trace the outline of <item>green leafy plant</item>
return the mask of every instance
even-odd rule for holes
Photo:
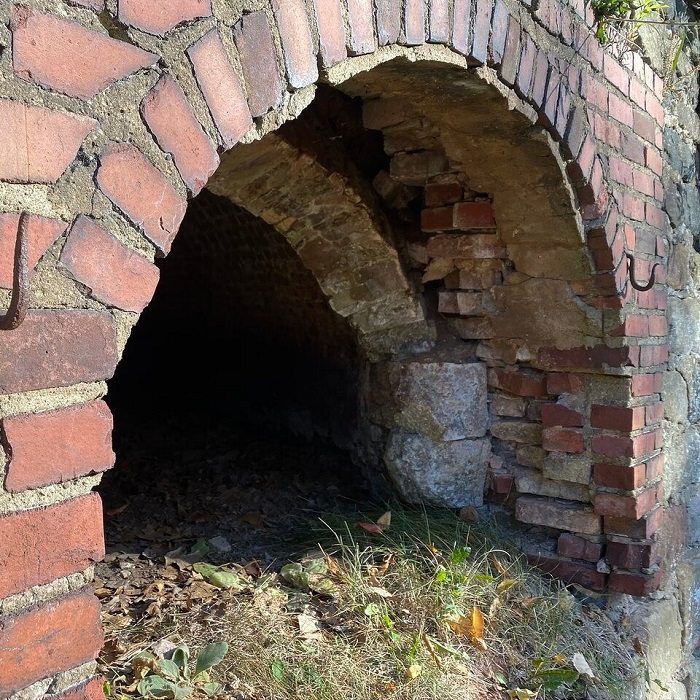
[[[606,45],[612,42],[611,28],[626,41],[632,43],[637,37],[639,28],[653,16],[668,8],[668,5],[657,0],[593,0],[592,6],[598,25],[595,35],[602,44]]]
[[[223,691],[223,685],[210,679],[209,670],[221,662],[228,651],[228,644],[224,642],[215,642],[204,647],[197,655],[194,661],[194,670],[190,664],[190,652],[187,645],[177,646],[169,659],[158,659],[150,653],[144,653],[139,656],[145,660],[154,660],[152,667],[139,682],[137,688],[140,695],[145,698],[163,698],[169,700],[185,700],[197,689],[209,696],[215,696]]]

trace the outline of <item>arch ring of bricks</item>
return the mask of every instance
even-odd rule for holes
[[[96,699],[103,692],[89,665],[102,647],[99,604],[80,575],[104,554],[100,499],[87,488],[71,490],[70,483],[113,466],[110,412],[100,398],[104,381],[113,374],[123,341],[115,318],[135,320],[153,295],[159,273],[147,255],[167,254],[185,212],[187,196],[197,195],[217,168],[220,150],[231,149],[257,124],[333,68],[392,46],[419,47],[429,44],[495,72],[501,83],[537,112],[539,123],[558,144],[575,195],[595,273],[581,291],[587,302],[616,318],[599,345],[569,349],[542,348],[537,363],[546,373],[537,381],[517,371],[497,370],[492,382],[512,395],[557,398],[542,415],[545,450],[592,455],[596,494],[591,505],[571,507],[529,496],[519,499],[515,514],[521,521],[560,528],[558,556],[540,560],[542,568],[592,587],[645,595],[659,587],[663,573],[658,535],[663,519],[661,370],[668,359],[661,173],[662,82],[635,53],[618,60],[604,51],[592,36],[593,17],[582,1],[541,0],[536,7],[503,0],[317,0],[274,0],[269,7],[240,16],[213,16],[210,0],[187,0],[155,5],[147,0],[121,0],[113,17],[102,0],[56,1],[53,13],[20,3],[4,10],[9,47],[0,64],[8,79],[0,97],[0,288],[8,301],[13,281],[12,253],[21,214],[28,207],[29,266],[34,270],[57,241],[62,243],[60,268],[90,291],[90,303],[70,301],[30,310],[20,328],[0,333],[0,405],[5,471],[0,500],[0,697],[8,697],[33,684],[64,700]],[[640,280],[658,263],[654,287],[637,292],[628,281],[626,254],[635,255]],[[591,393],[588,378],[597,372],[613,376],[617,391],[612,398]],[[142,121],[143,134],[134,139],[121,127],[114,100]],[[112,215],[130,223],[133,238],[118,237],[107,221]],[[605,535],[606,559],[615,568],[608,576],[595,568]],[[566,396],[586,395],[585,413],[566,408]],[[54,484],[68,485],[57,498]]]

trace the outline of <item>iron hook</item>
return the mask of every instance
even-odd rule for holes
[[[655,285],[655,272],[656,268],[659,264],[658,262],[653,265],[650,277],[646,285],[642,285],[636,280],[635,273],[635,259],[633,255],[629,253],[625,253],[628,260],[630,282],[633,288],[642,292],[650,290]]]
[[[24,210],[20,215],[18,226],[18,230],[15,247],[13,275],[13,288],[9,307],[6,314],[0,316],[0,330],[13,330],[20,326],[26,316],[29,299],[30,274],[29,267],[29,242],[27,232],[29,214]]]

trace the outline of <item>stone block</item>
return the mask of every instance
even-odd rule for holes
[[[461,364],[447,363],[414,363],[395,364],[390,370],[395,387],[395,398],[398,410],[394,418],[394,427],[399,427],[435,440],[450,441],[485,436],[488,425],[487,392],[486,385],[486,368],[480,363]]]
[[[390,166],[390,173],[393,178],[410,185],[424,185],[428,179],[449,170],[449,162],[446,155],[441,151],[426,150],[408,153],[398,153],[392,158]]]
[[[547,456],[544,460],[542,468],[544,476],[550,479],[555,479],[585,485],[590,484],[592,467],[590,458],[584,456],[552,453]]]
[[[548,453],[541,447],[534,445],[519,445],[516,449],[516,459],[519,464],[523,466],[541,470],[543,467],[544,461]]]
[[[522,418],[525,414],[526,403],[523,398],[500,395],[495,395],[490,398],[491,411],[493,415],[516,418]]]
[[[490,441],[486,438],[445,442],[437,442],[428,437],[398,429],[391,432],[385,453],[385,462],[399,495],[408,502],[456,508],[468,505],[478,506],[482,505],[490,452]]]
[[[522,496],[516,503],[516,519],[521,522],[568,530],[573,532],[590,535],[598,535],[602,533],[601,519],[590,507],[579,503],[569,503],[533,496]]]
[[[506,441],[524,444],[540,444],[542,439],[542,426],[537,423],[532,423],[521,421],[500,421],[492,424],[490,431],[492,437]]]
[[[515,479],[516,489],[519,493],[527,493],[582,502],[590,502],[590,497],[589,489],[579,484],[553,480],[543,477],[541,471],[515,466],[513,470]]]

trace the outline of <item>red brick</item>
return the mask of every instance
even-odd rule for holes
[[[0,594],[4,597],[18,593],[34,586],[46,584],[54,580],[86,569],[104,556],[101,501],[96,492],[46,508],[25,511],[0,517],[0,561],[4,575],[0,580]]]
[[[506,494],[511,493],[514,489],[514,479],[513,475],[505,473],[493,473],[490,475],[491,489],[497,494]]]
[[[112,416],[105,402],[97,401],[82,406],[41,413],[5,418],[2,424],[6,443],[10,447],[10,456],[4,488],[13,493],[33,488],[64,482],[87,474],[105,471],[113,466],[115,458],[111,448]]]
[[[601,518],[593,512],[591,508],[580,503],[556,501],[536,496],[521,496],[516,503],[516,519],[521,522],[571,531],[589,535],[597,535],[601,533]]]
[[[341,13],[339,0],[313,0],[314,11],[319,37],[320,52],[322,67],[327,68],[339,63],[347,57],[345,30]]]
[[[371,0],[348,0],[347,8],[350,31],[349,44],[348,48],[351,55],[358,55],[372,53],[375,49],[377,45],[373,24],[374,11]]]
[[[0,180],[23,183],[51,183],[56,181],[74,160],[81,144],[87,135],[97,126],[97,122],[91,118],[24,104],[0,98],[0,152],[4,155],[0,160]]]
[[[546,381],[547,393],[554,395],[558,395],[570,393],[580,393],[585,391],[586,385],[585,375],[581,375],[566,373],[552,373],[547,376]]]
[[[536,555],[531,555],[527,557],[529,563],[537,567],[556,578],[571,583],[576,583],[587,588],[595,590],[603,590],[605,587],[605,575],[597,571],[595,567],[591,564],[576,563],[552,556]]]
[[[496,0],[493,15],[491,20],[490,55],[490,59],[489,63],[496,64],[501,64],[506,42],[509,15],[507,6],[503,0]]]
[[[141,113],[162,150],[172,154],[177,168],[189,190],[195,195],[199,193],[218,166],[219,158],[213,143],[202,128],[182,89],[170,75],[165,74],[141,102]]]
[[[647,568],[659,562],[658,552],[658,548],[655,542],[647,542],[643,543],[635,542],[621,542],[613,541],[608,543],[606,551],[606,559],[611,566],[629,569]]]
[[[441,207],[429,209],[423,209],[421,212],[421,230],[425,232],[437,232],[453,229],[453,206],[448,207]]]
[[[664,517],[664,507],[658,506],[638,520],[630,519],[625,517],[605,516],[604,521],[605,533],[613,534],[642,539],[647,539],[657,532],[663,523]]]
[[[104,303],[128,311],[141,312],[151,299],[159,279],[159,269],[142,256],[123,244],[92,220],[81,215],[76,220],[72,227],[66,244],[63,249],[60,259],[73,278],[90,289],[91,296]]]
[[[488,229],[493,229],[496,225],[493,215],[493,210],[490,202],[462,202],[455,204],[453,211],[453,228],[461,230]]]
[[[545,347],[540,349],[538,354],[540,363],[548,367],[573,368],[601,368],[605,366],[616,367],[635,366],[639,349],[635,347],[610,348],[604,345],[598,345],[591,347],[583,347],[561,350],[557,348]]]
[[[661,392],[662,388],[663,376],[661,372],[648,374],[637,374],[632,377],[631,382],[631,389],[632,395],[636,397],[648,395]]]
[[[378,42],[380,46],[396,43],[401,29],[401,11],[403,3],[399,0],[375,0],[377,30]]]
[[[283,87],[277,63],[276,52],[267,16],[263,10],[244,15],[233,27],[234,40],[238,50],[243,74],[247,89],[248,103],[253,117],[261,116],[281,103]]]
[[[424,199],[426,207],[436,207],[457,202],[462,198],[463,191],[462,186],[457,183],[440,184],[436,183],[426,184],[424,191]]]
[[[611,573],[608,584],[610,590],[641,597],[646,596],[658,589],[661,583],[663,572],[660,570],[652,574],[637,573],[617,570]]]
[[[656,431],[653,431],[632,437],[607,435],[595,435],[592,440],[592,447],[593,451],[600,455],[611,457],[617,457],[638,458],[650,453],[656,449],[655,445],[656,439]]]
[[[447,0],[432,0],[429,4],[429,25],[428,40],[431,42],[447,44],[450,39],[450,6]],[[455,25],[458,21],[462,21],[459,15],[455,19]]]
[[[12,12],[11,27],[13,31],[13,68],[21,78],[74,97],[89,99],[114,82],[155,63],[159,57],[131,44],[82,27],[78,24],[52,15],[42,14],[24,6],[15,5]]]
[[[519,396],[536,397],[543,397],[547,396],[544,377],[513,371],[502,369],[494,369],[489,372],[488,381],[489,385],[502,390]]]
[[[49,602],[22,614],[5,618],[0,621],[0,697],[6,697],[36,681],[95,659],[102,645],[103,635],[100,623],[100,604],[89,589],[55,601]]]
[[[604,73],[606,78],[622,92],[625,97],[629,94],[629,87],[630,79],[629,75],[616,58],[610,54],[606,53],[604,57]]]
[[[102,192],[137,226],[141,227],[146,237],[157,246],[160,251],[167,253],[176,234],[186,209],[186,200],[182,198],[164,175],[152,165],[138,149],[131,145],[113,143],[108,145],[100,158],[100,163],[97,173],[97,183]]]
[[[579,427],[583,425],[583,417],[579,412],[568,408],[560,404],[543,404],[541,408],[541,415],[543,427]]]
[[[29,268],[32,272],[40,259],[57,238],[65,232],[67,226],[64,222],[54,219],[31,215],[27,222],[27,230],[29,251],[28,258]],[[13,285],[14,254],[17,238],[20,215],[16,213],[0,214],[0,288],[11,289]]]
[[[629,432],[643,428],[645,424],[645,411],[644,406],[628,407],[593,405],[591,408],[591,427],[625,432]]]
[[[662,452],[646,462],[646,477],[647,481],[653,481],[663,474],[664,466],[664,456]]]
[[[608,516],[619,518],[626,518],[632,520],[638,520],[648,513],[657,503],[655,488],[651,488],[641,492],[635,496],[627,496],[609,493],[597,493],[593,500],[594,507],[594,511],[597,515]]]
[[[318,78],[318,68],[309,26],[305,3],[301,0],[272,0],[272,7],[282,44],[283,54],[288,76],[289,84],[294,88],[302,88],[314,83]]]
[[[210,0],[178,0],[174,2],[153,3],[152,0],[118,0],[118,19],[125,24],[142,30],[148,33],[162,36],[180,24],[211,15],[211,7]]]
[[[538,49],[534,64],[534,72],[531,84],[529,89],[530,97],[536,108],[540,107],[544,99],[549,73],[549,65],[547,59],[547,54],[543,51]]]
[[[530,93],[530,88],[534,75],[534,69],[537,50],[535,45],[531,38],[527,33],[522,36],[523,44],[523,48],[516,78],[516,88],[522,96],[526,96]]]
[[[424,5],[423,0],[406,0],[404,11],[404,38],[407,45],[419,45],[425,42],[425,28]]]
[[[25,320],[16,330],[0,334],[0,395],[107,379],[112,376],[117,363],[116,335],[114,319],[109,313],[83,310],[38,310],[29,311]]]
[[[475,9],[472,7],[474,14],[473,22],[472,43],[469,54],[472,58],[480,63],[485,64],[489,58],[488,54],[489,38],[491,31],[491,21],[493,6],[493,0],[477,0]],[[472,18],[470,16],[467,26],[471,26],[472,22]]]
[[[596,562],[601,558],[602,548],[601,544],[567,533],[562,533],[559,537],[557,543],[557,555],[575,559],[582,559],[587,561]]]
[[[426,248],[427,254],[431,257],[445,257],[469,259],[507,258],[507,253],[504,243],[497,234],[445,234],[431,237],[428,242]]]
[[[649,316],[649,335],[653,337],[665,337],[668,333],[668,326],[666,316]]]
[[[610,336],[617,337],[627,336],[638,337],[649,337],[649,317],[645,315],[627,315],[622,325],[610,331]]]
[[[612,488],[631,491],[640,488],[646,484],[646,469],[644,464],[640,464],[629,466],[606,464],[595,464],[593,467],[593,480],[597,485]]]
[[[558,451],[570,453],[582,453],[585,449],[583,436],[581,432],[576,430],[554,427],[556,428],[546,428],[543,430],[542,445],[545,450],[552,451]]]
[[[512,16],[508,18],[508,29],[500,71],[502,80],[511,87],[515,84],[518,71],[518,67],[521,55],[522,47],[520,36],[521,32],[520,23]]]
[[[196,78],[225,146],[229,148],[236,144],[252,125],[252,119],[244,93],[238,78],[230,63],[222,42],[216,29],[212,29],[193,45],[188,48],[187,53],[193,66]]]
[[[640,367],[645,367],[654,366],[666,363],[669,357],[669,347],[666,343],[661,345],[645,345],[640,347]]]
[[[93,677],[85,682],[58,695],[50,695],[45,697],[45,700],[105,700],[103,688],[104,680],[98,677]]]
[[[647,166],[655,173],[660,176],[662,175],[663,163],[661,156],[656,148],[647,147],[645,150],[645,161]]]

